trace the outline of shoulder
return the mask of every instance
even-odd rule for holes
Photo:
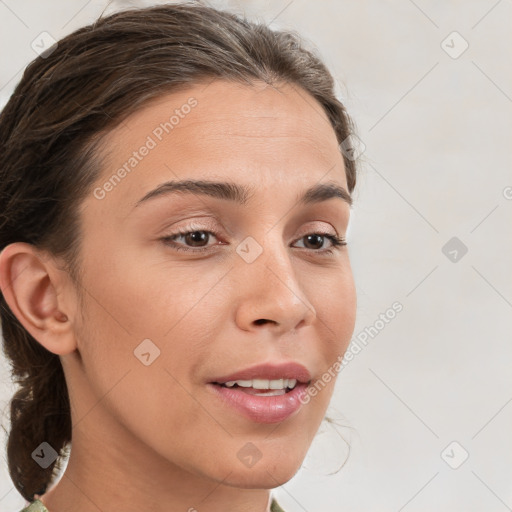
[[[45,506],[40,500],[36,499],[28,504],[25,508],[24,508],[19,512],[49,512],[47,508]]]

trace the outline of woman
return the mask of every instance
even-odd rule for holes
[[[355,327],[356,293],[345,239],[356,172],[350,149],[351,120],[335,96],[332,77],[317,56],[303,48],[299,38],[200,4],[175,4],[116,13],[67,36],[32,62],[0,116],[0,250],[1,317],[5,351],[20,388],[11,401],[11,427],[7,448],[10,477],[31,511],[150,510],[281,511],[270,490],[288,482],[298,471],[329,404],[338,368]],[[58,483],[54,482],[68,454],[68,464]]]

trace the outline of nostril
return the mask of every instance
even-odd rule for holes
[[[277,322],[273,320],[265,319],[259,319],[254,321],[254,323],[257,325],[259,325],[267,323],[272,323],[277,324]]]

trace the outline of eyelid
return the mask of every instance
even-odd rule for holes
[[[194,248],[195,247],[188,247],[184,244],[176,242],[175,239],[195,232],[203,232],[213,236],[220,241],[219,234],[216,230],[204,229],[204,226],[189,225],[179,229],[168,235],[159,239],[164,243],[169,246],[176,252],[184,252],[192,255],[213,254],[220,245],[227,245],[222,242],[217,244]],[[302,249],[307,252],[315,255],[329,257],[340,251],[342,247],[348,245],[345,236],[339,236],[336,230],[334,235],[320,228],[311,228],[294,239],[295,244],[307,236],[313,234],[319,235],[326,239],[331,243],[331,247],[319,250],[304,248]]]
[[[168,237],[176,234],[185,232],[198,231],[210,231],[217,236],[220,230],[226,232],[228,236],[236,236],[233,232],[217,221],[210,221],[209,217],[204,220],[197,220],[193,218],[189,220],[189,224],[187,224],[173,228],[169,226],[164,230],[167,231],[172,229],[172,233],[168,235],[163,235]],[[333,235],[345,240],[346,238],[338,233],[338,231],[330,222],[317,220],[313,221],[314,225],[301,229],[300,234],[298,238],[305,236],[312,233],[323,233],[327,235]],[[317,223],[329,224],[334,231],[333,233],[327,232],[325,227],[321,226],[317,226]],[[221,227],[219,229],[219,223]]]

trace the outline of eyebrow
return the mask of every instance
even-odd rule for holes
[[[232,201],[244,206],[255,192],[255,188],[231,182],[222,182],[202,180],[184,180],[182,181],[169,181],[161,184],[143,196],[135,205],[135,208],[150,200],[155,198],[174,193],[185,193],[195,195],[204,195],[224,200]],[[300,205],[307,205],[319,203],[334,198],[339,198],[350,206],[352,206],[352,198],[345,188],[334,182],[327,182],[314,185],[296,197],[296,202]]]

